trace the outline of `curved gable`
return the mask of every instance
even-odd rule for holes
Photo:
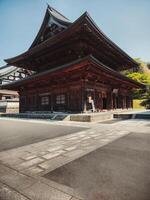
[[[41,43],[51,37],[59,33],[68,28],[68,26],[72,23],[67,18],[53,8],[48,5],[43,22],[39,31],[37,35],[30,48],[28,49],[30,49]]]

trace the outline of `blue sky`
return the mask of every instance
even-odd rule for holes
[[[35,37],[39,29],[43,19],[47,5],[46,3],[48,3],[53,7],[69,18],[72,21],[76,20],[83,12],[88,11],[93,19],[104,33],[132,57],[139,57],[145,61],[150,62],[150,0],[0,0],[0,66],[5,64],[3,59],[15,56],[23,52],[28,49]]]

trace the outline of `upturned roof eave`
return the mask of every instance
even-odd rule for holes
[[[52,44],[56,43],[61,40],[59,39],[62,37],[66,37],[64,36],[72,32],[73,28],[76,27],[84,22],[85,24],[84,19],[85,19],[87,23],[89,23],[99,34],[114,50],[118,52],[134,66],[138,67],[140,65],[135,61],[126,53],[117,45],[103,33],[93,20],[88,13],[89,12],[86,12],[81,16],[65,30],[58,34],[48,39],[32,48],[31,48],[27,51],[22,54],[19,55],[15,57],[9,59],[5,59],[5,62],[9,63],[18,62],[18,61],[23,59],[28,56],[33,54],[43,49],[43,48],[50,47],[51,43]]]
[[[34,40],[29,48],[29,50],[34,46],[38,39],[42,31],[47,20],[46,20],[48,16],[48,8],[45,13],[43,21],[39,30]]]
[[[83,58],[78,59],[70,63],[65,64],[56,68],[52,69],[32,75],[21,80],[19,80],[3,85],[2,88],[5,89],[13,88],[13,86],[16,87],[14,86],[18,87],[22,85],[28,81],[44,76],[54,72],[56,72],[80,63],[85,62],[83,61],[88,61],[94,64],[94,63],[106,72],[108,72],[115,77],[125,81],[129,82],[139,88],[145,88],[145,85],[135,81],[125,76],[110,68],[105,65],[98,60],[94,57],[91,55],[90,55]]]
[[[128,58],[131,62],[137,66],[139,66],[139,63],[138,63],[133,59],[123,50],[115,43],[101,30],[92,18],[88,12],[84,13],[86,14],[86,17],[89,23],[93,26],[94,26],[94,27],[98,32],[107,42],[107,43],[117,50],[123,55]]]
[[[49,17],[50,16],[54,17],[56,21],[58,21],[63,24],[67,25],[68,23],[68,25],[72,23],[70,21],[69,23],[69,19],[68,19],[64,16],[53,8],[48,5],[46,11],[43,21],[39,30],[36,36],[29,49],[33,48],[40,36],[43,31],[44,28],[48,21]],[[59,19],[55,16],[54,16],[50,10],[51,9],[55,10],[55,12],[59,13],[59,15],[63,16],[63,18],[64,18],[68,21],[62,21],[64,20]]]
[[[62,23],[66,24],[67,25],[72,24],[72,23],[67,17],[63,15],[55,9],[49,5],[48,6],[47,8],[50,13],[50,16],[51,14],[54,18]],[[59,17],[55,15],[58,14],[59,16]],[[55,13],[56,14],[53,13],[54,11]],[[61,15],[61,19],[60,17]]]
[[[58,34],[51,37],[39,44],[34,47],[28,49],[28,50],[21,54],[17,56],[11,58],[5,59],[4,60],[6,63],[11,64],[19,61],[20,60],[24,59],[25,57],[26,56],[27,56],[34,53],[34,52],[38,52],[37,51],[42,49],[48,46],[50,46],[50,45],[54,40],[55,42],[56,43],[59,38],[60,40],[60,37],[69,32],[71,32],[71,30],[73,27],[78,25],[78,23],[80,23],[85,16],[86,13],[85,13],[81,16],[73,23],[65,30],[59,33]]]
[[[122,79],[126,80],[133,83],[134,84],[139,86],[140,87],[145,87],[145,85],[141,83],[137,82],[132,79],[131,79],[124,75],[120,73],[105,65],[94,57],[92,56],[89,57],[93,60],[91,61],[95,61],[98,65],[104,66],[102,67],[104,68],[111,72],[115,75],[118,75],[116,76]]]
[[[7,76],[12,74],[12,73],[16,72],[18,68],[14,66],[10,66],[6,65],[0,68],[0,69],[0,79],[2,79]],[[3,69],[3,72],[1,72],[2,71]],[[9,68],[11,69],[8,69]],[[4,70],[4,69],[5,69],[6,70]]]

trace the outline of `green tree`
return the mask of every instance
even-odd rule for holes
[[[123,74],[125,75],[129,78],[130,78],[136,81],[146,85],[150,85],[150,71],[148,67],[148,64],[140,59],[141,58],[135,58],[135,61],[140,64],[139,65],[136,70],[125,70],[127,71]],[[142,89],[139,89],[134,92],[133,97],[134,99],[138,99],[145,98],[147,94],[147,92],[146,91]]]
[[[147,91],[146,98],[146,99],[141,102],[141,106],[143,106],[147,109],[150,109],[150,90],[148,93]]]
[[[148,84],[149,86],[150,82],[150,76],[147,74],[143,72],[144,73],[134,72],[133,73],[129,73],[127,76],[127,77],[132,79],[136,81],[144,84]]]
[[[150,85],[150,76],[148,74],[144,73],[135,72],[133,73],[128,74],[128,77],[136,81],[146,85]],[[138,89],[134,92],[133,97],[134,99],[138,99],[145,98],[146,94],[146,91],[142,89]]]
[[[150,71],[150,63],[147,63],[147,67]]]

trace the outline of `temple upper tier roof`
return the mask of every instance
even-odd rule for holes
[[[37,35],[30,48],[31,48],[44,41],[44,40],[49,38],[59,33],[67,28],[71,23],[69,19],[64,16],[56,10],[48,5],[43,22]]]
[[[138,63],[137,63],[126,53],[106,36],[99,28],[95,23],[88,13],[86,12],[81,16],[74,22],[72,23],[65,17],[53,8],[48,5],[46,12],[43,22],[39,31],[29,50],[18,56],[5,60],[8,64],[27,69],[39,72],[56,67],[86,56],[91,54],[95,57],[101,62],[114,70],[119,71],[131,68],[138,67]]]

